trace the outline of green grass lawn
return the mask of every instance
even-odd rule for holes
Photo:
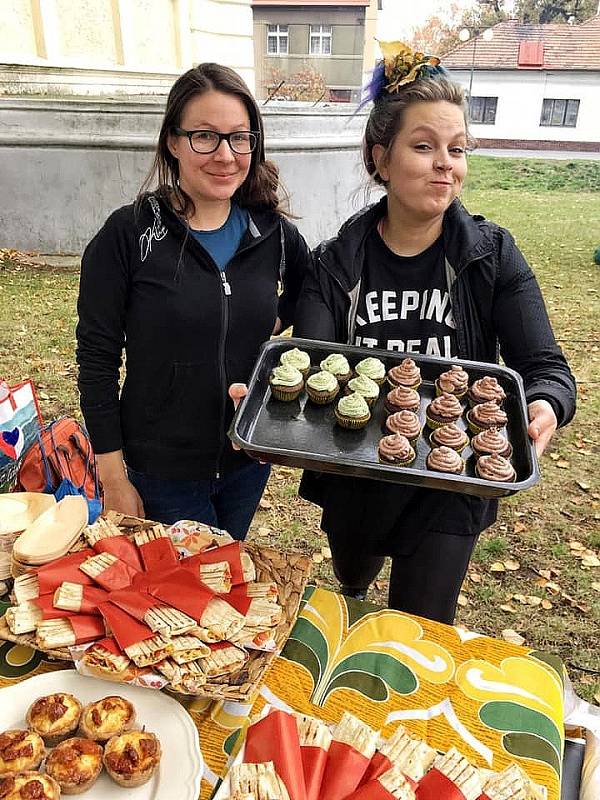
[[[579,382],[578,414],[572,424],[556,436],[542,463],[542,481],[533,489],[502,502],[499,522],[482,536],[462,592],[459,623],[498,637],[505,628],[521,633],[528,645],[558,653],[564,660],[580,694],[590,699],[600,691],[600,651],[597,644],[600,625],[600,570],[585,549],[600,552],[600,437],[598,424],[600,407],[600,267],[593,264],[593,251],[600,243],[600,162],[497,159],[473,155],[463,199],[469,211],[485,215],[510,229],[538,276],[556,334]],[[62,413],[77,413],[76,372],[74,361],[75,302],[78,278],[76,272],[53,268],[24,266],[6,255],[0,266],[0,373],[12,382],[31,376],[39,388],[43,413],[47,420]],[[275,468],[250,534],[254,539],[313,554],[315,579],[325,586],[335,586],[317,509],[297,498],[298,470]],[[384,604],[387,584],[384,574],[372,589],[372,599]]]

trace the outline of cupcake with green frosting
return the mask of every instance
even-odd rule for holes
[[[369,407],[364,397],[355,392],[341,398],[338,403],[335,409],[335,415],[337,423],[344,428],[357,430],[365,427],[371,417]]]
[[[294,367],[286,364],[277,366],[273,370],[270,379],[270,384],[272,396],[276,399],[284,401],[291,401],[297,399],[303,389],[304,383],[302,373]]]
[[[298,348],[293,348],[283,352],[280,357],[280,364],[292,366],[301,372],[304,379],[308,376],[311,367],[310,358],[308,354]]]
[[[333,373],[322,370],[310,376],[306,382],[306,389],[308,396],[312,402],[320,405],[324,405],[333,401],[339,392],[339,384]]]
[[[384,363],[380,359],[373,357],[367,357],[356,364],[354,369],[357,376],[362,375],[367,377],[374,381],[380,386],[383,384],[386,378],[386,371]]]
[[[363,375],[358,375],[357,377],[350,379],[345,390],[346,395],[355,392],[363,396],[369,406],[372,407],[379,395],[380,387],[375,381]]]
[[[319,363],[321,370],[329,372],[333,374],[341,385],[345,385],[352,375],[352,372],[350,366],[346,357],[338,353],[332,353]]]

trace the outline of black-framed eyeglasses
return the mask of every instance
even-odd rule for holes
[[[226,140],[230,148],[234,153],[243,155],[252,153],[256,147],[259,139],[259,133],[252,131],[236,131],[229,133],[224,133],[212,130],[186,130],[175,126],[172,131],[179,136],[186,136],[189,141],[191,149],[195,152],[201,154],[209,154],[216,151],[219,147],[222,140]]]

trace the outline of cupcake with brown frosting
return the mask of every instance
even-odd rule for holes
[[[431,429],[434,429],[450,423],[456,422],[460,418],[463,409],[458,399],[453,395],[448,393],[445,393],[435,398],[429,405],[426,410],[426,415],[427,423]]]
[[[493,401],[500,406],[506,397],[505,391],[498,382],[497,378],[489,376],[485,376],[475,381],[470,388],[468,393],[469,405],[474,406],[478,404]]]
[[[439,396],[444,393],[452,394],[460,399],[467,393],[469,376],[462,366],[458,365],[452,365],[450,369],[440,374],[435,383],[436,394]]]
[[[421,384],[421,375],[419,367],[415,363],[413,359],[409,358],[405,358],[400,364],[387,371],[387,380],[392,387],[403,386],[416,390]]]
[[[510,461],[497,453],[491,453],[493,454],[480,456],[476,463],[475,467],[476,475],[483,479],[493,481],[510,482],[514,481],[516,477],[516,473]]]
[[[379,460],[383,463],[404,467],[413,462],[416,456],[415,451],[407,438],[400,434],[395,433],[385,436],[380,440],[378,450]]]
[[[493,400],[485,403],[481,403],[474,406],[467,413],[467,421],[472,432],[476,435],[489,428],[501,428],[507,425],[507,416],[503,409]]]
[[[388,434],[400,434],[406,437],[413,448],[421,432],[422,427],[418,417],[413,411],[405,410],[394,413],[388,416],[385,421],[385,428]]]
[[[452,448],[460,454],[469,443],[469,438],[465,431],[460,428],[456,423],[450,423],[437,428],[433,431],[430,437],[430,442],[433,448],[443,446]]]
[[[427,457],[426,462],[427,468],[434,471],[449,473],[460,474],[464,471],[464,462],[460,455],[453,449],[442,445],[431,450]]]
[[[496,453],[508,459],[512,454],[512,447],[504,435],[502,435],[498,428],[493,427],[485,430],[473,437],[471,444],[473,452],[476,457]]]
[[[407,387],[399,386],[393,389],[387,394],[384,405],[387,412],[391,414],[399,411],[406,410],[417,412],[420,405],[420,396],[415,390]]]

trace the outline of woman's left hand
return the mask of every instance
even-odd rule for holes
[[[534,441],[537,455],[541,456],[549,443],[557,427],[557,419],[550,403],[545,400],[540,399],[529,403],[528,408],[530,423],[528,427],[528,433],[532,440]]]
[[[274,336],[279,334],[282,330],[282,323],[281,319],[277,316],[274,326],[273,330],[271,335]]]

